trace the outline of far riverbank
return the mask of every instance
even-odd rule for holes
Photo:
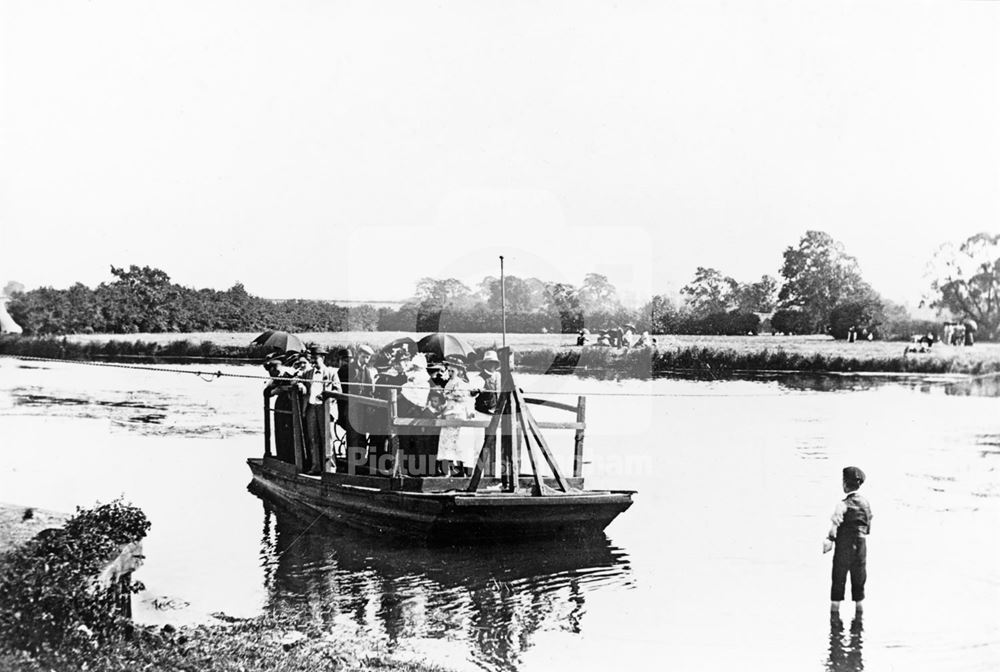
[[[748,372],[782,372],[959,374],[974,375],[1000,372],[1000,343],[979,343],[972,347],[937,345],[922,353],[905,353],[906,343],[877,341],[848,343],[821,336],[658,336],[655,348],[576,347],[574,334],[507,334],[507,344],[514,348],[516,365],[532,371],[637,377],[687,373],[719,375]],[[259,347],[249,345],[255,333],[214,332],[183,334],[85,334],[42,338],[24,337],[0,339],[0,354],[74,360],[146,363],[171,363],[207,361],[258,361],[264,353]],[[368,344],[377,349],[395,338],[415,335],[402,332],[321,332],[300,334],[304,342],[330,348]],[[478,351],[501,345],[502,335],[494,333],[458,334]]]

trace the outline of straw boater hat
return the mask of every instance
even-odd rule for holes
[[[372,348],[366,344],[362,344],[357,347],[356,354],[358,355],[363,354],[367,354],[372,357],[375,354],[373,348]]]
[[[483,358],[475,364],[476,368],[483,369],[487,367],[487,365],[494,365],[498,368],[501,363],[495,350],[487,350],[484,354]]]

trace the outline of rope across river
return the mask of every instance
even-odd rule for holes
[[[220,370],[180,369],[161,366],[106,362],[100,362],[31,356],[1,354],[0,359],[7,359],[49,363],[57,363],[148,372],[195,375],[208,383],[221,378],[229,378],[265,381],[279,381],[287,383],[311,383],[313,379],[301,377],[273,377],[262,374],[248,374],[224,372]],[[784,396],[780,394],[742,393],[704,393],[700,394],[686,393],[606,391],[531,390],[535,394],[577,396],[638,397],[690,397],[694,398],[705,397],[767,397]],[[955,385],[1000,375],[1000,371],[968,377],[958,381],[950,381],[945,385]],[[801,374],[801,371],[758,371],[754,373],[780,374]],[[374,383],[368,386],[379,388],[398,388],[400,386]]]

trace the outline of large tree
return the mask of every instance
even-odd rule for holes
[[[575,332],[584,326],[584,321],[578,289],[571,284],[553,282],[546,285],[546,298],[549,312],[559,318],[560,326],[563,333]]]
[[[463,283],[456,278],[440,279],[425,277],[418,281],[416,289],[417,300],[423,307],[441,309],[464,306],[470,302],[472,298],[471,290]]]
[[[942,245],[934,256],[929,269],[931,295],[928,300],[932,307],[949,310],[956,318],[976,320],[982,335],[988,338],[998,338],[1000,330],[1000,235],[982,232],[971,236],[956,248],[950,244]]]
[[[510,313],[524,313],[533,312],[543,309],[546,305],[545,284],[534,278],[523,279],[516,276],[504,276],[504,296],[501,295],[501,286],[500,279],[494,276],[487,276],[480,284],[480,294],[488,307],[494,310],[500,310],[503,298],[506,304],[506,310]]]
[[[775,307],[778,290],[778,281],[770,275],[763,275],[759,281],[752,283],[742,284],[737,287],[733,294],[733,300],[735,304],[735,309],[740,312],[771,312]]]
[[[171,330],[178,305],[178,287],[172,284],[169,275],[160,269],[147,266],[130,265],[128,269],[111,266],[111,272],[116,278],[115,282],[98,285],[97,294],[109,330],[117,332],[159,332]]]
[[[581,307],[586,315],[612,313],[620,307],[617,291],[615,287],[605,275],[594,273],[590,273],[585,276],[583,284],[579,290],[578,295]]]
[[[781,271],[784,282],[778,295],[780,309],[800,311],[805,314],[814,332],[823,332],[828,328],[831,311],[836,305],[845,301],[870,300],[874,294],[872,288],[863,280],[856,259],[846,253],[843,245],[823,231],[807,231],[796,247],[788,247],[783,254],[784,261]]]
[[[723,275],[719,270],[699,266],[696,270],[694,279],[680,290],[686,299],[687,304],[693,316],[697,318],[702,318],[714,313],[724,313],[732,308],[734,294],[739,285],[733,278]]]

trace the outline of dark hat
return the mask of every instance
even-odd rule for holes
[[[864,473],[859,467],[849,466],[843,469],[843,479],[846,483],[860,485],[864,483],[866,477]]]
[[[465,360],[462,356],[453,354],[454,355],[448,355],[445,359],[445,363],[450,366],[460,367],[458,368],[466,369],[467,365]]]

